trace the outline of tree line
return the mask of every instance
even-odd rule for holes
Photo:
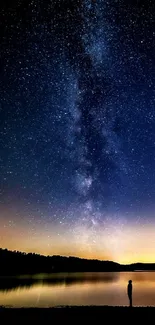
[[[34,253],[28,253],[16,251],[12,251],[5,249],[0,248],[0,275],[8,276],[11,275],[29,274],[46,273],[69,272],[113,272],[147,270],[155,270],[155,263],[150,264],[140,263],[133,264],[127,265],[122,265],[118,263],[112,261],[108,261],[92,260],[75,257],[69,256],[70,257],[62,256],[56,256],[58,255],[48,256],[41,255]]]

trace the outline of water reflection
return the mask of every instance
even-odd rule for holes
[[[48,307],[62,305],[128,305],[127,288],[127,283],[130,278],[133,282],[133,305],[155,305],[155,272],[127,272],[125,273],[96,273],[52,274],[50,275],[42,274],[31,276],[8,278],[0,278],[0,305],[10,305],[20,307],[24,306],[25,307]]]
[[[4,291],[7,292],[12,290],[16,290],[18,288],[30,288],[31,286],[40,285],[54,286],[63,285],[70,286],[68,285],[73,285],[79,283],[97,283],[101,282],[110,283],[115,282],[118,278],[119,277],[118,273],[114,273],[108,272],[110,273],[69,273],[49,274],[51,275],[45,274],[39,274],[34,276],[10,277],[0,277],[0,291]]]

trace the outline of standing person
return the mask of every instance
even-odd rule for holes
[[[132,307],[132,280],[129,280],[127,288],[127,292],[129,300],[129,306]]]

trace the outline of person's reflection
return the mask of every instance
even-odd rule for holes
[[[129,300],[129,306],[132,307],[132,280],[129,280],[127,288],[127,292]]]

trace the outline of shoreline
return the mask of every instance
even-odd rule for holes
[[[65,310],[70,309],[74,310],[75,309],[90,309],[90,308],[95,310],[96,309],[122,309],[130,309],[150,308],[154,308],[155,310],[155,305],[141,306],[143,305],[136,305],[131,307],[126,305],[61,305],[53,306],[39,307],[35,306],[27,307],[21,306],[23,307],[16,307],[12,305],[0,305],[0,311],[4,309],[19,310],[34,310],[38,309],[43,310],[55,310],[60,309]]]
[[[34,321],[40,323],[40,321],[54,321],[58,322],[59,321],[63,322],[67,321],[72,323],[76,321],[83,323],[84,322],[104,322],[108,317],[108,322],[112,321],[117,322],[124,324],[129,320],[132,321],[136,321],[138,316],[138,324],[142,322],[154,319],[155,315],[155,306],[137,306],[133,307],[123,306],[107,306],[105,305],[101,306],[89,305],[87,306],[61,306],[41,308],[35,307],[27,308],[25,307],[17,308],[6,306],[0,306],[0,320],[1,324],[5,324],[8,322],[13,323],[17,323],[18,321],[27,322],[34,324]]]

